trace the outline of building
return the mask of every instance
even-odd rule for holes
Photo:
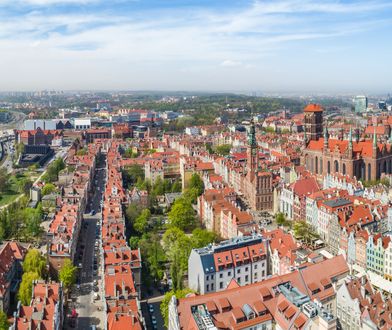
[[[74,120],[73,118],[73,123],[75,130],[83,130],[90,129],[91,127],[91,119],[87,118],[75,118]]]
[[[107,129],[89,129],[85,132],[86,142],[88,143],[92,143],[97,139],[107,139],[111,138],[111,130]]]
[[[7,122],[10,118],[10,114],[9,112],[4,110],[0,110],[0,122],[4,122],[3,123]]]
[[[245,196],[250,203],[250,207],[254,210],[273,210],[273,188],[272,181],[273,177],[271,172],[264,171],[259,168],[259,160],[258,147],[256,139],[256,135],[254,123],[252,119],[248,134],[247,156],[246,175],[243,179],[243,191]]]
[[[7,313],[9,310],[10,304],[12,304],[17,294],[23,271],[22,270],[22,263],[25,256],[28,250],[16,241],[7,241],[2,243],[0,247],[0,284],[1,282],[0,291],[0,309]]]
[[[286,275],[276,276],[257,283],[241,286],[233,282],[226,290],[198,296],[193,295],[177,300],[174,296],[169,305],[169,330],[214,329],[310,329],[331,330],[337,328],[336,309],[336,293],[335,286],[345,278],[349,270],[342,256],[338,256],[315,264],[309,264]]]
[[[337,307],[337,316],[342,329],[358,330],[361,329],[373,330],[380,329],[390,329],[392,326],[392,306],[390,302],[385,300],[381,293],[374,290],[372,285],[366,275],[359,278],[347,278],[342,286],[337,291],[336,297]]]
[[[306,146],[303,152],[302,162],[309,171],[316,174],[325,175],[333,173],[337,173],[354,177],[359,180],[375,180],[380,179],[382,174],[392,174],[392,145],[388,142],[379,143],[375,133],[372,140],[365,140],[353,139],[351,128],[346,141],[342,138],[336,139],[329,138],[328,128],[324,127],[323,139],[320,136],[320,127],[322,127],[322,111],[317,111],[318,115],[311,115],[312,123],[309,127],[313,127],[313,132],[309,138],[305,130],[305,142]],[[308,113],[309,109],[305,107],[305,112]]]
[[[33,282],[32,297],[30,305],[24,306],[19,302],[10,327],[9,330],[20,330],[27,329],[36,330],[40,329],[51,330],[61,330],[63,323],[63,312],[64,308],[63,295],[63,291],[61,283],[46,283],[42,281]]]
[[[324,109],[320,105],[316,104],[310,104],[305,107],[304,111],[304,115],[305,127],[304,126],[305,135],[312,140],[316,140],[322,137],[323,127],[323,113]]]
[[[360,95],[355,97],[354,97],[353,101],[354,105],[355,113],[363,113],[367,111],[368,105],[368,99],[366,96]]]
[[[225,290],[232,280],[236,281],[239,285],[245,285],[255,283],[264,280],[267,276],[267,253],[265,243],[261,236],[248,236],[246,237],[240,237],[225,241],[217,245],[211,245],[198,249],[193,249],[189,257],[188,266],[188,284],[190,288],[202,294],[213,292],[217,292]]]

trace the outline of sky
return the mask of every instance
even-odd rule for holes
[[[0,0],[0,91],[53,89],[58,90],[161,90],[293,92],[333,92],[382,93],[391,91],[392,64],[392,1],[382,0],[214,0]]]

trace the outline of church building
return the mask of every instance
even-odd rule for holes
[[[328,128],[323,123],[323,113],[324,109],[318,104],[310,104],[304,108],[305,122],[305,129],[304,140],[305,146],[303,153],[302,161],[306,168],[313,173],[323,175],[334,173],[338,173],[351,176],[363,181],[375,180],[380,179],[382,173],[392,174],[392,156],[391,143],[378,143],[376,134],[374,132],[372,140],[360,140],[358,136],[354,139],[351,129],[347,140],[342,139],[333,139],[329,138]]]

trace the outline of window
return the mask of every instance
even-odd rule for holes
[[[257,273],[254,273],[254,278],[257,279],[258,275]]]
[[[238,269],[237,272],[237,274],[240,274],[241,273],[241,269]]]
[[[214,275],[211,275],[211,280],[215,279],[214,278]]]
[[[228,274],[228,276],[231,276],[231,271],[229,271]]]
[[[240,285],[241,281],[241,278],[239,277],[238,276],[237,281]]]
[[[245,267],[245,271],[248,272],[248,267]]]
[[[209,276],[207,274],[206,279],[207,282],[209,280]]]
[[[223,282],[220,282],[219,285],[220,289],[223,289]]]
[[[248,282],[249,278],[247,274],[245,277],[245,281]]]
[[[223,273],[220,273],[219,277],[222,278],[223,278]]]
[[[212,282],[211,287],[212,292],[214,289],[214,284]]]
[[[265,271],[263,269],[262,271],[262,277],[266,276],[265,275]]]
[[[209,284],[207,284],[206,287],[206,291],[209,291]]]
[[[258,265],[259,264],[255,264],[254,267],[254,269],[257,269]]]

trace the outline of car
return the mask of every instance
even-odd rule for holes
[[[95,270],[99,269],[98,268],[97,264],[94,264],[93,269]]]
[[[99,291],[99,287],[98,286],[94,286],[93,289],[94,292],[98,292]]]
[[[98,273],[97,270],[94,270],[93,273],[94,276],[97,276]]]
[[[82,263],[79,263],[78,266],[78,268],[82,268]]]
[[[152,315],[154,312],[154,306],[151,304],[148,305],[149,309],[149,311]]]
[[[98,285],[98,281],[96,280],[94,280],[93,283],[94,286],[97,286]]]
[[[151,316],[151,321],[154,327],[154,324],[156,327],[157,323],[155,316]]]
[[[94,216],[96,213],[95,209],[94,211],[93,209],[90,213],[91,216]]]

